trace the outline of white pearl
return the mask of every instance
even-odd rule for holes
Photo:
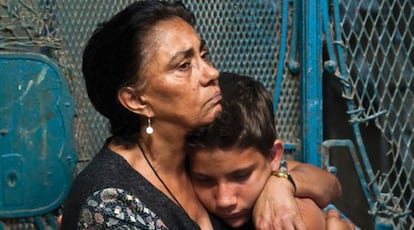
[[[146,133],[148,134],[152,134],[154,130],[153,129],[151,126],[148,126],[146,129]]]

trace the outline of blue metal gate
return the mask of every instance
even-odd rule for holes
[[[324,167],[337,174],[344,186],[344,197],[336,205],[362,229],[414,229],[413,214],[413,157],[414,105],[413,101],[414,55],[414,2],[410,0],[232,0],[226,1],[206,0],[184,0],[185,4],[196,13],[197,28],[209,45],[213,62],[219,70],[236,72],[254,77],[262,81],[274,94],[277,128],[286,145],[290,157]],[[66,132],[71,129],[71,135],[60,135],[68,140],[64,166],[66,178],[71,178],[72,172],[77,173],[88,163],[109,133],[106,120],[94,111],[87,98],[80,71],[81,56],[83,45],[98,22],[104,20],[133,0],[75,0],[69,1],[47,0],[2,0],[0,4],[0,56],[0,63],[6,63],[6,54],[21,58],[26,62],[30,55],[42,54],[40,60],[58,68],[62,76],[63,92],[48,91],[51,95],[64,97],[67,102],[59,110],[67,110],[62,118],[63,126],[41,127],[45,131]],[[42,228],[42,222],[53,226],[53,221],[48,221],[49,214],[54,211],[49,208],[39,213],[21,212],[13,217],[7,214],[7,201],[0,199],[0,226],[25,226],[24,228]],[[20,143],[22,137],[16,134],[10,142],[11,123],[17,122],[4,113],[8,107],[3,101],[0,105],[0,157],[5,160],[13,147],[3,143]],[[2,64],[0,68],[1,87],[0,92],[11,98],[10,83],[3,81],[5,76],[14,76],[10,65]],[[20,182],[19,178],[0,163],[0,173],[7,172],[9,184],[0,185],[0,197],[7,193],[11,183]],[[40,163],[26,162],[26,168],[41,170]],[[18,165],[18,158],[7,158],[14,164]],[[71,112],[76,103],[76,115]],[[29,204],[25,201],[15,200],[14,202]],[[49,122],[47,113],[42,118]],[[65,186],[59,190],[66,192]]]

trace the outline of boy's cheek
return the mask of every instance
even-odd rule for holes
[[[208,189],[199,187],[195,185],[193,187],[198,198],[202,204],[209,212],[213,212],[214,210],[214,205],[215,201],[214,200],[214,196],[212,191]]]
[[[196,184],[193,185],[194,189],[194,190],[197,196],[202,203],[213,202],[214,196],[213,197],[213,192],[209,189],[201,186],[197,186]]]

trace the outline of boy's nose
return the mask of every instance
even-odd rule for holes
[[[225,211],[228,212],[234,209],[237,205],[237,196],[236,192],[231,189],[230,186],[222,185],[221,184],[218,188],[216,196],[216,202],[217,208],[221,210],[221,211]]]

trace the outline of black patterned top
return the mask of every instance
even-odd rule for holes
[[[111,188],[107,188],[96,192],[91,197],[90,196],[81,208],[78,225],[78,229],[104,228],[119,229],[151,229],[158,230],[169,229],[155,213],[150,210],[136,197],[122,189]]]
[[[107,140],[104,146],[101,150],[89,164],[75,179],[64,204],[62,226],[62,230],[85,229],[175,229],[179,230],[190,229],[196,229],[197,224],[188,217],[185,212],[129,165],[127,161],[119,155],[111,151],[108,147],[109,140]],[[210,216],[211,221],[215,229],[226,229],[217,218]]]

